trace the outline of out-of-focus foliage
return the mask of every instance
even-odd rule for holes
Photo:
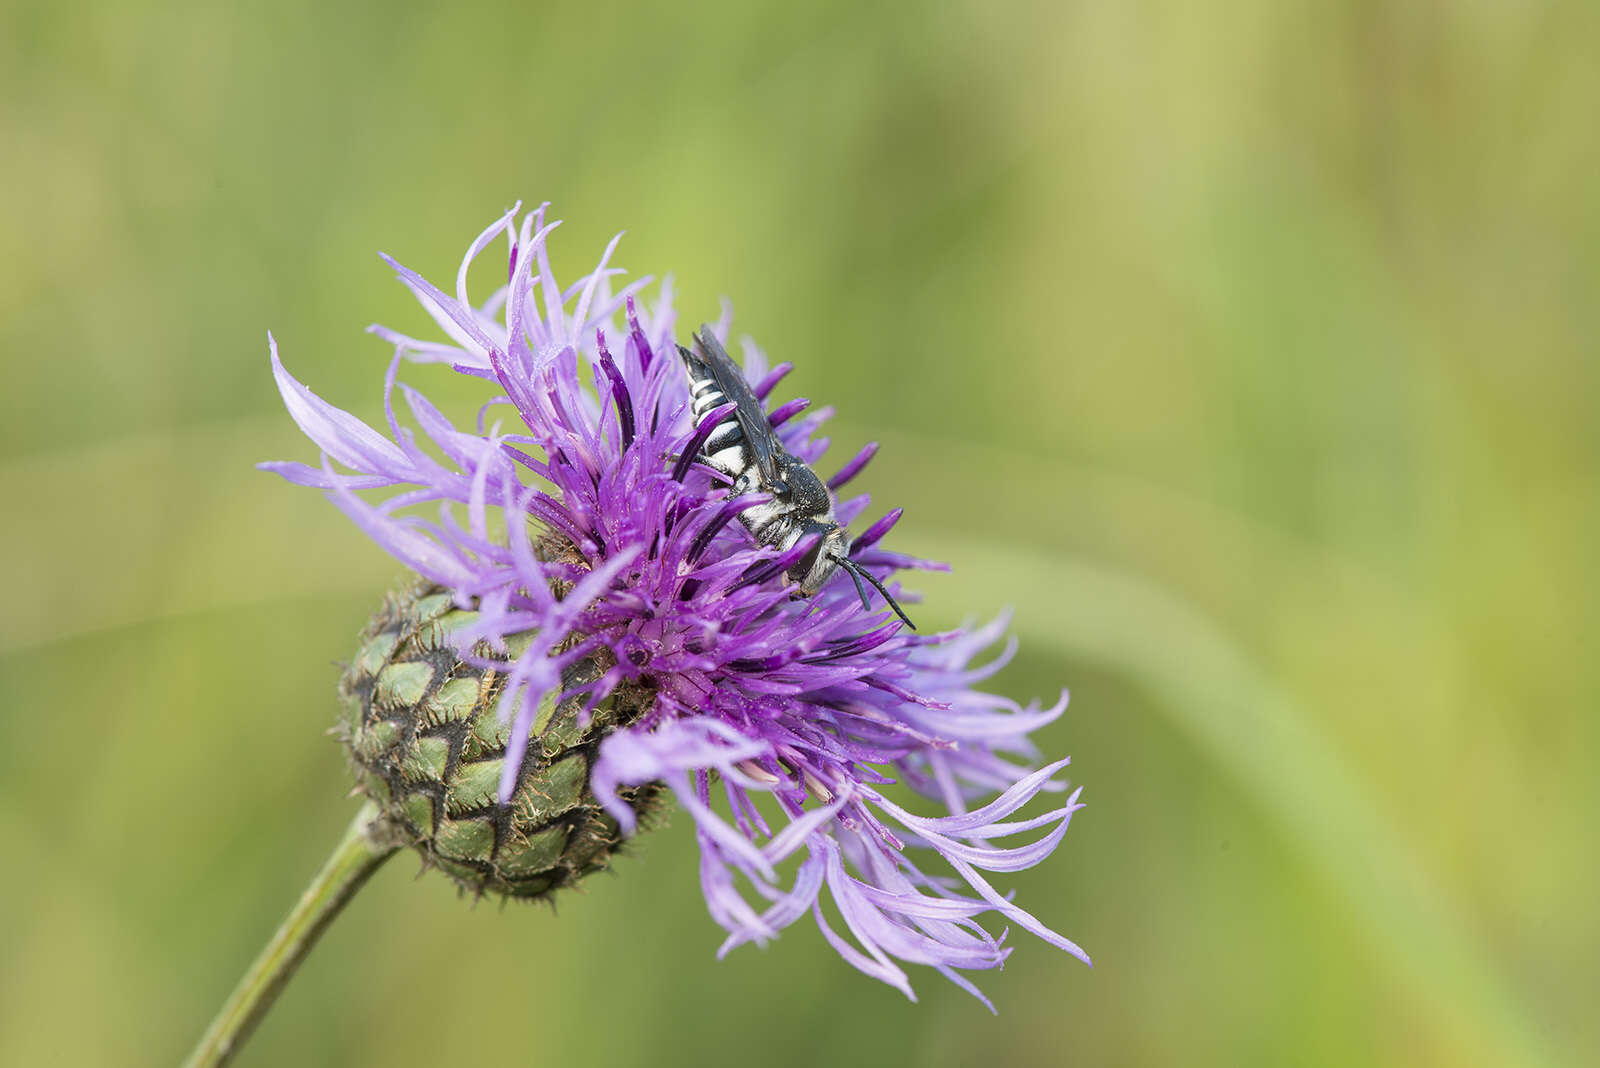
[[[839,461],[870,436],[887,446],[865,481],[881,502],[906,506],[899,545],[956,562],[916,614],[937,626],[1012,602],[1025,651],[999,684],[1019,698],[1072,684],[1074,707],[1041,741],[1073,756],[1088,803],[1053,862],[1015,880],[1030,908],[1095,954],[1094,972],[1022,935],[1009,966],[985,981],[999,1018],[931,975],[916,1006],[850,971],[807,926],[717,963],[686,820],[648,839],[617,873],[550,911],[469,906],[446,880],[391,865],[336,926],[248,1048],[241,1065],[514,1064],[1579,1064],[1597,1057],[1597,593],[1600,283],[1600,7],[1590,4],[1303,2],[866,5],[524,5],[10,3],[1,12],[0,540],[8,607],[0,621],[0,905],[0,1064],[171,1064],[186,1049],[351,814],[331,723],[337,665],[396,571],[334,508],[250,468],[258,458],[312,458],[270,387],[264,332],[275,329],[290,367],[331,400],[375,416],[386,346],[359,333],[372,320],[425,329],[374,250],[447,278],[466,239],[517,197],[555,201],[557,258],[570,276],[627,227],[619,260],[637,272],[674,272],[685,316],[713,316],[723,294],[773,357],[798,363],[792,388],[839,408]],[[404,373],[463,416],[477,398],[416,367]]]

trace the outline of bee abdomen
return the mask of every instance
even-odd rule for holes
[[[722,419],[712,431],[701,448],[701,456],[716,469],[732,477],[736,477],[745,471],[751,464],[742,430],[737,419],[731,413]],[[725,394],[709,379],[696,379],[691,382],[691,409],[696,422],[727,402]]]

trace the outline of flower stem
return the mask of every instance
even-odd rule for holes
[[[361,808],[333,852],[264,949],[245,974],[187,1061],[184,1068],[212,1068],[226,1064],[243,1044],[325,930],[362,885],[398,848],[383,832],[378,808],[369,802]]]

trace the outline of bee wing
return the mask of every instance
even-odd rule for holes
[[[772,489],[780,484],[777,462],[781,447],[776,439],[763,407],[741,370],[716,338],[710,324],[703,324],[698,334],[692,335],[721,393],[736,405],[735,413],[744,437],[756,462],[764,485]]]

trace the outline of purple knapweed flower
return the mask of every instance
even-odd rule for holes
[[[508,675],[498,712],[513,726],[500,797],[509,797],[543,697],[562,689],[563,669],[588,656],[607,666],[585,698],[592,709],[621,686],[654,692],[648,710],[601,741],[589,786],[626,832],[636,815],[617,795],[625,787],[664,783],[695,820],[708,911],[729,932],[721,950],[771,938],[810,910],[828,942],[854,967],[914,996],[899,962],[928,965],[982,999],[961,971],[999,967],[1011,949],[977,922],[991,913],[1088,962],[1086,954],[991,885],[987,873],[1025,870],[1051,854],[1080,804],[1076,789],[1057,808],[1025,818],[1016,814],[1039,794],[1064,792],[1065,758],[1034,769],[1029,732],[1059,717],[1067,701],[1025,707],[973,688],[1011,658],[1016,641],[982,667],[973,661],[1004,635],[1006,620],[929,636],[908,632],[878,601],[866,609],[842,573],[812,599],[794,599],[782,576],[810,546],[781,551],[758,544],[735,518],[763,496],[728,497],[727,482],[696,457],[720,411],[691,426],[685,377],[675,347],[669,280],[650,306],[637,296],[649,278],[612,291],[614,238],[594,270],[566,288],[557,283],[547,256],[544,206],[517,221],[518,205],[476,237],[461,263],[453,296],[385,257],[450,340],[424,341],[372,326],[396,350],[386,378],[387,430],[378,430],[322,400],[287,372],[272,345],[272,370],[291,416],[324,454],[321,465],[262,464],[292,482],[320,489],[383,548],[477,614],[454,638],[466,658],[499,648],[491,665]],[[459,429],[414,389],[397,384],[416,427],[402,426],[393,401],[401,359],[445,364],[494,388],[472,431]],[[894,509],[855,538],[853,556],[904,601],[892,573],[941,566],[879,547],[901,514]],[[793,419],[805,402],[790,401],[770,413],[786,449],[810,465],[824,453],[826,409]],[[502,233],[510,245],[508,280],[480,304],[468,299],[468,267]],[[764,403],[786,371],[746,344],[745,372]],[[870,444],[828,480],[834,491],[849,482],[875,453]],[[864,494],[837,502],[841,524],[862,516],[869,503]],[[954,873],[924,874],[911,857],[932,852]],[[918,795],[942,813],[928,816],[906,807]],[[792,877],[779,878],[779,864],[799,855]],[[506,639],[533,635],[513,658]],[[844,931],[824,915],[824,888]],[[416,506],[438,502],[436,518],[417,514]],[[377,504],[360,493],[394,491]]]

